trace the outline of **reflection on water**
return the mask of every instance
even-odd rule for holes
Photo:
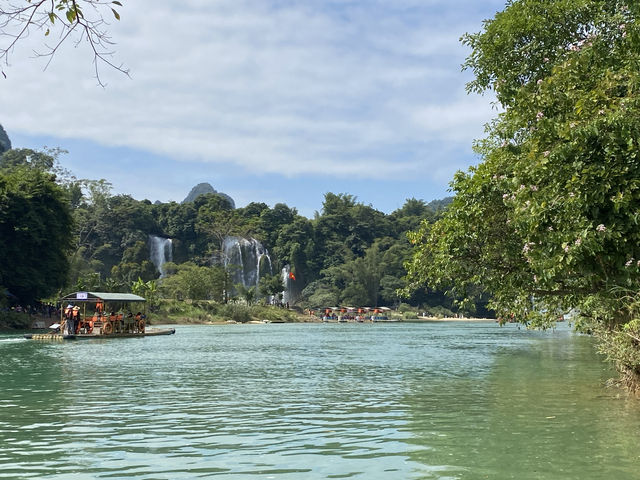
[[[90,479],[97,478],[173,479],[211,478],[318,479],[334,478],[393,479],[562,479],[638,478],[640,417],[638,404],[600,386],[611,373],[593,351],[590,340],[565,331],[540,333],[482,323],[457,324],[354,324],[193,326],[179,328],[176,336],[47,344],[20,340],[17,336],[0,336],[0,446],[0,478]]]

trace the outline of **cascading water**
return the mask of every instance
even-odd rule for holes
[[[245,288],[256,287],[261,276],[272,273],[272,269],[271,260],[268,252],[260,242],[254,238],[249,239],[233,236],[229,236],[225,238],[223,245],[223,261],[225,268],[231,276],[232,284],[242,284]]]
[[[156,267],[160,274],[160,278],[165,277],[164,264],[169,261],[173,261],[173,254],[172,239],[160,237],[153,235],[149,235],[150,253],[150,258],[152,262]]]
[[[285,287],[283,294],[282,303],[287,304],[290,302],[291,282],[292,281],[291,276],[291,269],[288,263],[282,270],[282,281]]]

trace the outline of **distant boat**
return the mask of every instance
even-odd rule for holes
[[[167,329],[147,328],[146,319],[145,298],[133,294],[101,292],[85,292],[81,291],[68,294],[60,299],[61,315],[59,324],[54,324],[51,332],[43,334],[26,334],[25,338],[35,340],[64,340],[110,338],[123,338],[140,337],[175,334],[175,328]],[[132,305],[138,305],[136,309],[131,309]],[[137,310],[134,315],[133,310]]]

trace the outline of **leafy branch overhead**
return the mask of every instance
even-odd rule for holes
[[[95,74],[99,84],[103,85],[100,76],[100,65],[106,65],[128,75],[128,70],[113,61],[112,41],[107,31],[108,19],[120,20],[119,10],[123,5],[119,0],[25,0],[21,1],[12,1],[0,6],[0,60],[7,66],[17,45],[31,35],[33,31],[41,32],[43,37],[42,50],[35,52],[37,57],[48,57],[47,67],[64,42],[73,42],[75,46],[86,43],[92,51]],[[7,77],[3,69],[2,74]]]

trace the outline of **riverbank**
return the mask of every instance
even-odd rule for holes
[[[161,324],[190,325],[219,325],[244,323],[249,324],[282,323],[450,323],[461,322],[496,323],[496,319],[484,318],[454,317],[428,317],[404,318],[395,318],[388,320],[379,320],[373,321],[369,319],[358,322],[351,320],[342,322],[337,320],[324,320],[318,317],[310,315],[306,315],[293,311],[288,311],[286,318],[268,319],[260,319],[256,318],[246,321],[239,321],[220,319],[205,320],[190,318],[154,318],[152,323]]]
[[[182,302],[170,301],[161,303],[157,312],[148,314],[148,324],[179,325],[221,325],[237,323],[241,324],[284,323],[321,323],[326,322],[320,317],[296,310],[264,305],[220,304],[205,301],[197,302]],[[5,330],[42,329],[56,322],[58,318],[23,313],[5,312],[5,315],[0,315],[0,328]],[[390,314],[388,320],[377,320],[375,323],[393,322],[414,323],[480,322],[495,322],[494,319],[481,318],[418,316],[411,318],[394,313]],[[371,319],[366,319],[362,323],[374,323]],[[340,323],[337,319],[328,321],[328,323]],[[356,323],[354,319],[349,323]]]

